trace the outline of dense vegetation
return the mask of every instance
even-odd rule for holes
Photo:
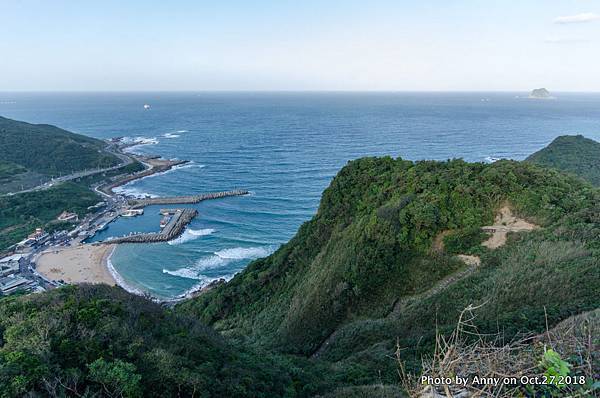
[[[76,212],[81,218],[88,212],[87,208],[99,202],[102,198],[89,188],[93,185],[97,185],[101,182],[118,175],[134,173],[143,170],[145,166],[136,161],[123,167],[100,174],[91,175],[57,185],[49,189],[12,195],[0,196],[0,252],[15,243],[21,240],[38,227],[42,227],[49,232],[61,229],[69,230],[72,225],[56,222],[57,216],[64,211]]]
[[[295,237],[270,257],[253,262],[230,282],[180,306],[180,311],[193,314],[227,335],[251,344],[293,354],[312,355],[335,362],[352,383],[372,383],[379,379],[394,382],[396,375],[395,363],[391,359],[398,339],[415,368],[420,362],[420,354],[430,351],[436,330],[451,330],[461,310],[470,304],[485,304],[478,312],[477,326],[486,332],[505,331],[507,338],[519,332],[540,332],[546,327],[545,307],[549,324],[598,305],[596,293],[600,288],[599,246],[596,237],[600,232],[600,210],[597,191],[581,180],[527,163],[503,161],[491,165],[471,164],[458,160],[443,162],[411,162],[386,158],[367,158],[351,162],[338,175],[324,194],[317,215],[302,227]],[[497,208],[507,203],[520,215],[542,226],[538,231],[513,235],[505,247],[491,251],[478,247],[482,237],[473,230],[491,223]],[[450,230],[445,240],[452,245],[450,252],[475,251],[481,255],[482,264],[477,270],[443,289],[435,289],[436,282],[466,266],[448,252],[438,252],[432,248],[436,237]],[[455,236],[464,237],[467,244],[458,246]],[[399,312],[391,310],[402,302]]]
[[[472,323],[485,335],[500,333],[507,341],[518,335],[542,332],[567,318],[597,308],[600,285],[600,192],[583,179],[556,171],[563,168],[587,179],[590,170],[582,165],[571,170],[569,157],[577,157],[568,140],[555,140],[551,158],[544,155],[546,168],[529,162],[502,161],[489,165],[458,160],[412,162],[388,157],[354,160],[341,170],[324,194],[316,216],[302,226],[295,237],[271,256],[255,261],[230,281],[171,309],[111,287],[68,287],[39,295],[0,299],[0,397],[29,395],[80,396],[288,396],[363,397],[368,396],[399,397],[398,363],[393,356],[399,343],[408,370],[417,371],[423,354],[432,353],[437,332],[448,335],[454,329],[459,314],[470,305],[478,306]],[[56,209],[67,206],[63,194],[82,199],[80,206],[67,209],[82,212],[98,198],[86,197],[87,185],[98,182],[95,176],[76,183],[65,184],[48,191],[0,198],[0,236],[15,230],[15,225],[45,222],[57,216]],[[510,233],[507,244],[492,251],[480,245],[487,237],[479,227],[491,224],[499,207],[509,206],[515,214],[541,227],[530,232]],[[455,254],[479,255],[480,266],[467,266]],[[598,357],[589,357],[591,372],[598,372]],[[590,153],[588,164],[600,160]],[[48,207],[36,205],[49,199]],[[582,358],[567,358],[574,364]]]
[[[121,162],[117,157],[102,150],[107,145],[99,140],[66,131],[53,126],[24,123],[0,117],[0,193],[12,192],[38,185],[50,176],[91,168],[112,166]],[[95,204],[102,199],[88,187],[117,175],[137,172],[144,168],[141,163],[135,161],[125,166],[104,173],[87,176],[40,191],[34,191],[12,195],[0,195],[0,252],[21,240],[38,227],[45,227],[49,232],[60,227],[66,228],[71,225],[54,223],[56,217],[64,210],[75,212],[82,216],[87,212],[87,207]]]
[[[0,251],[24,238],[38,227],[48,227],[49,223],[55,221],[58,215],[65,210],[77,213],[81,216],[87,214],[87,208],[99,202],[101,198],[85,186],[71,182],[67,182],[46,190],[30,192],[11,196],[0,196]]]
[[[577,175],[590,182],[596,186],[600,186],[600,143],[582,136],[578,135],[576,136],[562,136],[558,137],[546,147],[539,151],[529,156],[526,161],[548,167],[554,168]]]
[[[0,160],[0,184],[8,183],[17,175],[21,174],[27,171],[27,169],[17,164],[11,162]]]
[[[107,286],[64,287],[41,295],[0,299],[0,397],[35,396],[60,396],[159,397],[181,396],[192,397],[264,397],[310,395],[322,384],[316,373],[307,373],[290,361],[283,358],[232,345],[212,330],[192,318],[175,314],[150,301]]]
[[[0,162],[10,162],[28,170],[46,176],[56,176],[90,168],[115,166],[120,160],[115,156],[102,151],[106,144],[99,140],[70,132],[51,125],[37,124],[31,124],[0,117]],[[15,173],[23,171],[19,168],[15,168]]]

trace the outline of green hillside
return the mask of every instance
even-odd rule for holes
[[[31,124],[0,117],[0,171],[0,179],[10,173],[6,169],[9,162],[21,167],[15,167],[15,174],[21,174],[24,170],[44,176],[57,176],[61,174],[69,174],[75,171],[99,167],[110,167],[119,163],[120,159],[101,150],[107,145],[99,140],[66,131],[54,126],[42,124]]]
[[[590,182],[596,186],[600,186],[600,143],[590,139],[586,138],[581,135],[574,136],[559,136],[546,147],[539,151],[529,156],[525,161],[548,167],[554,168],[577,175]]]
[[[542,334],[548,340],[528,340],[514,360],[517,371],[543,373],[542,360],[546,347],[555,348],[569,364],[571,375],[588,374],[588,390],[578,395],[571,388],[531,387],[527,396],[587,396],[600,365],[596,338],[600,284],[600,191],[580,178],[528,162],[500,161],[493,164],[468,163],[461,160],[414,162],[386,157],[358,159],[343,168],[324,192],[317,214],[300,228],[296,236],[269,257],[255,261],[229,282],[171,308],[109,287],[67,287],[38,295],[0,299],[0,396],[87,396],[328,397],[402,397],[399,373],[400,362],[411,372],[420,372],[423,359],[435,352],[438,333],[450,337],[464,308],[475,307],[468,322],[480,333],[465,340],[463,346],[489,338],[497,345],[525,335]],[[504,237],[497,246],[488,245],[490,236],[480,228],[491,225],[497,230],[515,225],[528,226],[520,232],[494,233],[492,238]],[[16,213],[1,213],[0,219],[34,211],[26,206]],[[504,364],[494,368],[496,372],[515,372]],[[470,262],[456,255],[471,255],[480,262]],[[497,218],[508,210],[511,216]],[[77,184],[62,187],[76,190]]]
[[[175,314],[144,298],[133,296],[120,289],[106,286],[71,286],[39,295],[0,299],[0,397],[46,396],[163,397],[263,397],[294,396],[303,392],[302,388],[312,379],[319,383],[318,378],[304,373],[289,362],[278,357],[233,345],[195,319]]]
[[[458,160],[443,162],[412,162],[387,158],[366,158],[351,162],[342,170],[324,193],[317,215],[301,227],[297,235],[270,257],[255,261],[228,283],[180,306],[180,311],[194,315],[227,335],[253,345],[304,356],[318,354],[319,358],[335,362],[352,383],[373,383],[376,375],[392,383],[396,378],[396,363],[391,360],[398,340],[416,369],[420,363],[420,354],[430,351],[437,327],[442,332],[452,330],[460,312],[470,304],[481,304],[476,322],[482,331],[492,333],[502,329],[509,338],[519,332],[541,332],[546,326],[545,307],[549,324],[598,305],[596,293],[600,288],[599,245],[596,237],[600,232],[598,192],[579,179],[526,163],[502,161],[489,165],[468,163]],[[474,228],[492,224],[497,208],[508,203],[515,213],[543,227],[530,233],[511,234],[507,246],[492,251],[480,246],[482,235],[470,233]],[[445,251],[434,250],[434,243],[443,231],[451,236],[464,236],[463,250],[481,255],[481,266],[469,273],[466,265]],[[461,275],[456,281],[439,288],[439,281],[450,275]]]
[[[42,227],[48,231],[52,231],[54,227],[62,226],[54,223],[58,215],[65,210],[77,213],[82,217],[88,212],[87,208],[99,202],[103,198],[82,184],[77,184],[70,181],[45,190],[30,192],[9,196],[0,196],[0,252],[23,239],[38,227]]]

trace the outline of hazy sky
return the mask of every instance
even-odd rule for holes
[[[524,0],[362,1],[262,0],[228,1],[38,0],[0,0],[0,90],[529,90],[535,87],[546,87],[553,91],[600,91],[600,0],[559,1],[549,0],[532,1]]]

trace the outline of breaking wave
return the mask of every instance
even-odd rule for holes
[[[225,260],[257,259],[258,258],[265,257],[272,253],[273,249],[270,247],[250,247],[248,248],[238,247],[236,248],[226,249],[215,252],[215,255]]]
[[[191,279],[203,280],[207,278],[202,272],[206,270],[220,268],[234,261],[248,259],[255,259],[268,256],[274,251],[274,247],[248,247],[250,248],[236,247],[238,248],[225,249],[214,253],[213,255],[199,259],[193,266],[181,268],[176,270],[163,269],[163,273],[169,274],[175,276]]]
[[[503,158],[488,156],[484,159],[486,163],[493,163],[502,159]]]
[[[154,137],[145,137],[140,136],[136,137],[125,137],[120,140],[126,144],[132,145],[127,147],[122,151],[132,153],[138,148],[142,146],[151,145],[155,145],[159,144],[159,140]]]
[[[206,166],[202,164],[197,164],[192,161],[187,163],[174,166],[167,170],[158,173],[154,173],[132,181],[124,185],[113,188],[113,192],[123,195],[130,196],[137,198],[146,198],[144,197],[156,198],[160,196],[158,195],[152,194],[145,192],[140,189],[135,187],[136,184],[143,180],[167,174],[178,170],[192,168],[203,168]]]
[[[180,135],[171,133],[165,133],[163,136],[163,137],[171,139],[180,137]]]
[[[127,284],[122,277],[116,270],[113,265],[111,260],[114,253],[115,248],[114,246],[106,261],[106,266],[109,272],[117,284],[119,286],[128,292],[136,295],[143,296],[144,292],[132,286]]]
[[[126,196],[131,196],[135,198],[146,198],[144,197],[157,198],[159,195],[152,194],[145,192],[138,188],[127,184],[113,188],[114,193]]]
[[[216,231],[210,228],[206,229],[194,230],[187,227],[182,234],[182,235],[175,239],[168,242],[168,244],[173,245],[178,245],[190,241],[194,240],[202,236],[212,235]]]

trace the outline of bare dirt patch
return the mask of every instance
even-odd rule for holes
[[[456,256],[466,264],[470,266],[478,266],[481,264],[481,260],[479,256],[469,255],[460,254]]]
[[[513,215],[511,209],[506,205],[501,208],[496,216],[494,224],[490,226],[485,226],[481,229],[492,234],[487,240],[482,243],[482,245],[490,249],[495,249],[502,246],[506,243],[507,234],[510,232],[527,232],[539,228],[539,226],[535,225]]]

